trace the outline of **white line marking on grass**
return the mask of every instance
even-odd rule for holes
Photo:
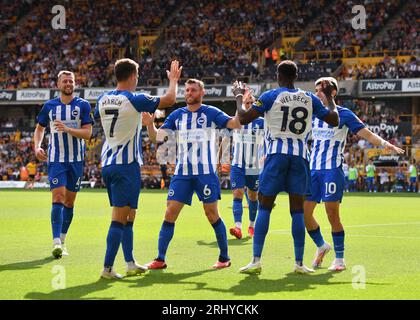
[[[356,225],[344,226],[344,229],[349,228],[368,227],[372,227],[391,226],[410,225],[420,225],[420,221],[416,221],[414,222],[403,222],[399,223],[379,224],[370,224]],[[272,233],[290,233],[290,230],[282,229],[278,229],[280,230],[275,230],[269,231]]]
[[[416,239],[420,240],[420,237],[401,236],[389,236],[371,235],[361,235],[349,234],[350,237],[363,237],[378,238],[395,239]]]
[[[369,227],[386,226],[391,226],[408,225],[420,225],[420,221],[416,221],[418,222],[406,222],[398,223],[380,224],[371,224],[359,225],[347,226],[347,228],[350,227]]]

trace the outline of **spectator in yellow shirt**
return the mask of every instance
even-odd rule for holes
[[[35,180],[35,176],[37,172],[37,165],[33,159],[27,164],[27,166],[26,167],[28,171],[29,179],[28,178],[29,183],[28,188],[33,188]]]

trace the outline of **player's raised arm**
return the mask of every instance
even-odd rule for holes
[[[368,129],[366,128],[362,128],[357,134],[358,136],[363,138],[375,146],[382,146],[387,150],[401,154],[405,153],[406,152],[402,149],[394,145],[383,139]]]
[[[247,124],[251,122],[260,116],[259,112],[256,110],[252,108],[246,109],[245,105],[244,104],[244,97],[247,93],[247,89],[244,83],[236,81],[235,80],[232,87],[232,91],[234,95],[236,100],[237,112],[235,116],[238,120],[241,125],[243,125]]]
[[[152,142],[156,144],[157,142],[156,138],[158,129],[156,127],[154,123],[155,116],[153,114],[145,112],[143,112],[142,115],[142,123],[146,126],[149,137]]]
[[[333,83],[327,80],[322,80],[317,87],[317,92],[316,94],[330,111],[321,119],[330,125],[336,127],[339,125],[339,117],[334,99],[333,91],[336,89]]]
[[[179,61],[175,60],[171,62],[171,65],[170,70],[166,70],[169,81],[169,86],[167,91],[166,94],[160,97],[160,101],[158,106],[158,110],[159,109],[167,108],[173,106],[176,102],[176,95],[178,87],[178,82],[180,78],[182,70],[182,65],[180,68],[179,65]]]

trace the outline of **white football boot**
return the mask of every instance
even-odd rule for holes
[[[344,259],[338,259],[336,258],[333,262],[331,266],[327,269],[330,271],[341,271],[346,270],[346,265]]]
[[[108,279],[116,279],[118,280],[123,278],[123,276],[117,273],[114,269],[115,268],[104,268],[104,269],[101,274],[101,278]]]
[[[140,265],[135,262],[133,263],[127,264],[126,275],[128,277],[135,276],[143,274],[147,272],[148,268],[145,266]]]
[[[319,248],[317,248],[315,255],[315,257],[312,263],[312,267],[315,269],[316,268],[320,268],[324,258],[332,249],[331,245],[326,242]]]
[[[258,261],[254,263],[252,260],[249,264],[241,268],[240,269],[240,273],[250,274],[257,275],[261,274],[262,266],[261,261]]]
[[[304,265],[299,265],[295,263],[294,270],[295,273],[300,274],[306,274],[313,273],[316,271],[312,269],[307,267]]]

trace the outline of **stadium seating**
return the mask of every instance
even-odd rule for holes
[[[32,9],[27,19],[20,23],[7,34],[7,46],[0,51],[0,60],[5,61],[0,67],[0,88],[23,88],[27,87],[48,88],[55,86],[56,71],[62,69],[68,69],[76,71],[78,85],[84,87],[107,86],[112,85],[113,78],[111,64],[122,50],[125,55],[130,49],[132,37],[142,30],[157,28],[172,11],[177,2],[160,0],[147,2],[141,1],[125,1],[123,6],[117,1],[107,1],[106,5],[102,2],[83,1],[65,2],[66,12],[66,30],[55,30],[51,28],[52,13],[45,16],[58,1],[42,1]],[[34,30],[29,34],[27,30]]]
[[[280,1],[222,0],[218,2],[184,2],[179,0],[146,2],[128,1],[123,6],[114,0],[99,2],[78,1],[70,3],[64,2],[66,9],[67,30],[53,30],[50,24],[53,14],[45,15],[57,1],[32,1],[18,0],[1,12],[0,29],[5,33],[6,45],[0,52],[0,59],[7,63],[0,65],[0,88],[48,88],[55,85],[56,69],[71,69],[76,71],[78,85],[85,87],[113,86],[112,63],[116,58],[126,56],[135,58],[141,63],[139,85],[164,85],[170,60],[176,58],[184,65],[183,78],[195,77],[204,79],[206,83],[228,83],[237,78],[252,82],[275,81],[273,68],[280,59],[291,58],[299,64],[300,80],[310,80],[331,74],[340,67],[342,58],[358,56],[370,41],[386,24],[400,8],[403,1],[384,2],[379,0],[364,3],[368,17],[366,30],[354,30],[351,25],[353,2],[345,0],[305,1],[296,0],[285,2]],[[371,44],[371,52],[383,54],[384,50],[404,49],[408,50],[415,49],[418,42],[418,7],[413,3],[402,14],[385,36]],[[418,75],[419,66],[407,61],[395,66],[385,62],[377,65],[359,65],[343,68],[340,77],[344,79],[410,77]],[[160,46],[152,48],[138,48],[138,35],[146,30],[161,28],[163,36]],[[295,34],[301,37],[294,51],[285,53],[281,47],[281,37]],[[20,19],[26,11],[31,11],[24,19]],[[270,53],[269,59],[264,56],[267,49]],[[37,31],[29,35],[28,29]],[[25,4],[24,10],[16,10]],[[271,58],[272,51],[278,52]],[[16,26],[10,29],[10,23]]]

